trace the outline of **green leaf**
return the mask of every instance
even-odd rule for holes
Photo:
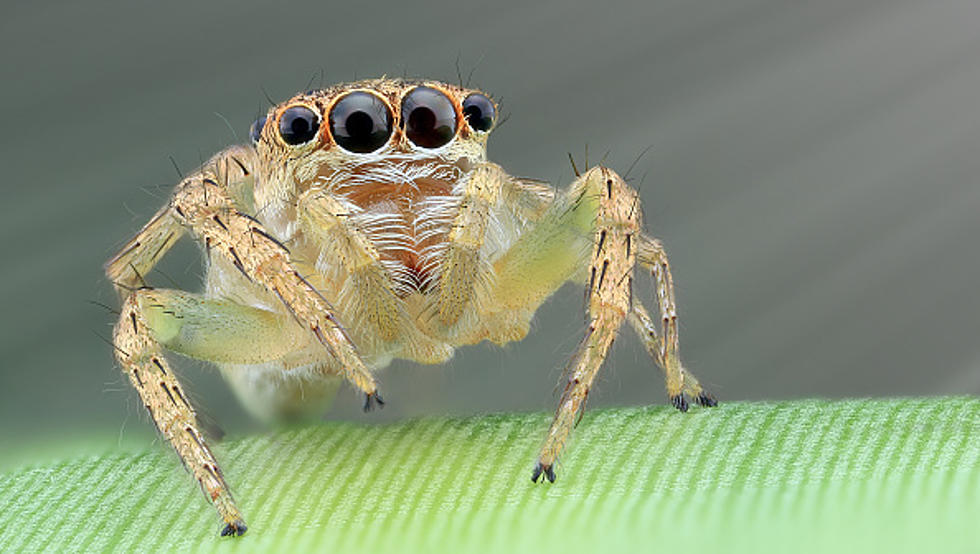
[[[645,552],[672,549],[718,552],[976,552],[980,544],[980,402],[970,397],[864,401],[729,404],[682,414],[667,408],[601,410],[588,413],[576,431],[554,484],[532,484],[529,479],[537,448],[550,418],[546,415],[499,415],[461,419],[428,419],[382,426],[333,423],[226,442],[215,449],[251,529],[243,538],[219,538],[220,521],[173,456],[161,447],[140,455],[114,454],[0,474],[0,551],[149,551],[510,552]]]

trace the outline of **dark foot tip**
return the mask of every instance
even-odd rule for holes
[[[363,409],[364,412],[369,412],[376,408],[380,409],[384,407],[385,402],[377,391],[366,394]]]
[[[541,475],[544,474],[545,478],[551,483],[554,483],[556,477],[552,466],[545,466],[538,462],[532,472],[531,478],[532,482],[537,483]]]
[[[696,401],[700,405],[706,407],[715,407],[718,403],[716,399],[710,394],[706,392],[702,392],[698,397]]]
[[[687,412],[689,407],[688,402],[686,398],[683,393],[670,397],[670,401],[673,406],[678,410],[682,412]]]
[[[244,521],[240,520],[235,521],[227,524],[220,533],[222,537],[229,536],[241,536],[247,531],[247,527]]]

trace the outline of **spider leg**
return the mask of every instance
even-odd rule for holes
[[[672,404],[681,411],[686,411],[689,399],[702,406],[711,407],[718,405],[716,399],[703,388],[698,379],[677,360],[676,354],[670,358],[670,363],[664,363],[665,344],[653,321],[639,300],[634,299],[629,321],[633,329],[654,361],[664,372],[667,390]]]
[[[340,383],[339,370],[319,343],[287,314],[246,305],[224,299],[211,298],[178,290],[158,289],[142,289],[133,294],[152,340],[167,350],[216,364],[246,410],[259,419],[267,422],[305,420],[322,415],[333,399]]]
[[[117,360],[135,388],[159,431],[174,447],[184,465],[196,479],[205,495],[214,505],[225,524],[222,535],[242,535],[247,529],[215,458],[198,427],[195,413],[166,360],[158,343],[153,339],[143,311],[140,306],[140,291],[136,291],[123,302],[120,319],[115,328],[113,340]]]
[[[346,332],[337,320],[333,309],[318,291],[291,265],[287,248],[265,230],[257,220],[237,209],[229,188],[219,182],[209,163],[200,172],[185,179],[178,185],[170,205],[172,216],[189,229],[206,247],[211,255],[220,255],[235,266],[245,277],[275,294],[299,323],[319,341],[335,359],[345,379],[366,395],[369,405],[382,404],[375,379],[358,354]],[[216,159],[226,158],[243,149],[228,149],[217,155]]]
[[[188,231],[202,242],[210,255],[220,257],[238,269],[244,277],[276,295],[310,338],[324,347],[331,366],[366,395],[366,408],[382,403],[376,383],[325,299],[291,265],[287,248],[263,228],[262,224],[238,208],[248,209],[248,190],[251,185],[252,173],[258,162],[255,150],[249,147],[232,147],[219,153],[200,169],[182,180],[176,188],[170,202],[106,266],[106,273],[119,290],[127,294],[114,334],[114,345],[119,362],[148,408],[155,423],[199,482],[226,524],[222,534],[241,535],[245,530],[245,525],[225,483],[214,457],[196,426],[194,412],[162,355],[161,348],[152,335],[146,312],[140,307],[142,277],[184,231]]]
[[[587,279],[588,327],[584,338],[573,357],[566,372],[567,378],[559,405],[539,455],[531,480],[536,481],[542,474],[551,482],[555,478],[553,466],[560,454],[578,417],[584,409],[588,393],[621,325],[631,311],[632,274],[637,252],[632,244],[640,229],[639,197],[614,171],[600,167],[587,172],[574,182],[567,195],[573,200],[570,209],[594,213],[592,220],[593,239]]]
[[[175,448],[186,468],[191,472],[226,524],[223,534],[243,534],[246,527],[217,463],[200,430],[195,412],[164,355],[162,347],[191,357],[221,364],[232,384],[241,386],[254,385],[255,375],[243,375],[243,379],[235,379],[235,370],[246,364],[275,362],[275,366],[287,370],[303,366],[323,366],[324,356],[318,344],[286,315],[228,301],[211,299],[177,290],[142,288],[132,293],[125,302],[114,335],[116,357],[160,431]],[[332,399],[339,378],[326,375],[330,371],[319,371],[315,379],[279,379],[271,391],[266,389],[263,405],[255,408],[270,414],[277,408],[285,408],[279,415],[301,415],[312,410],[322,409],[324,402]]]
[[[678,358],[678,328],[676,304],[672,276],[666,252],[661,242],[642,233],[638,238],[637,262],[644,268],[650,270],[655,280],[659,311],[661,315],[661,328],[662,338],[660,350],[660,361],[665,373],[668,394],[673,405],[681,411],[687,411],[687,401],[682,394],[686,394],[699,405],[712,406],[717,404],[716,400],[701,387],[696,378],[684,369]],[[640,303],[635,311],[637,318],[641,320],[646,313]],[[650,346],[642,333],[640,338],[651,352]],[[648,315],[646,328],[654,329]]]
[[[143,277],[147,275],[153,267],[185,233],[186,229],[173,215],[170,204],[160,209],[142,229],[119,250],[104,266],[107,275],[123,299],[131,291],[143,285]],[[251,189],[253,176],[249,167],[254,166],[254,151],[241,147],[229,149],[209,161],[209,172],[213,174],[216,181],[224,184],[236,199],[243,199],[247,197],[244,191]]]
[[[169,206],[165,206],[131,239],[126,243],[118,253],[105,264],[105,272],[121,297],[125,298],[128,293],[144,284],[142,279],[186,231],[171,215]]]
[[[556,197],[556,192],[554,188],[545,182],[539,180],[510,176],[501,191],[501,201],[507,206],[520,218],[526,221],[533,222],[539,221],[553,203]]]
[[[178,290],[143,288],[133,293],[137,307],[152,339],[161,346],[189,357],[210,362],[232,364],[256,364],[282,360],[285,370],[327,358],[312,338],[287,315],[222,299],[214,299]]]

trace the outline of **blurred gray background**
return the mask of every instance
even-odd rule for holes
[[[672,259],[682,322],[682,356],[722,401],[765,399],[980,393],[980,259],[977,245],[980,229],[980,5],[973,1],[935,0],[714,1],[656,0],[632,4],[500,1],[491,3],[329,2],[287,5],[246,1],[215,3],[91,2],[5,3],[0,20],[2,185],[0,260],[0,444],[8,460],[14,451],[73,453],[82,448],[146,447],[154,435],[128,384],[114,366],[107,342],[114,316],[90,301],[119,305],[102,274],[101,264],[154,213],[178,178],[172,162],[187,172],[220,148],[246,137],[249,123],[269,105],[307,87],[387,74],[457,80],[456,60],[464,76],[502,101],[509,118],[490,140],[490,157],[518,175],[543,178],[564,186],[572,175],[566,152],[598,159],[623,172],[649,147],[632,172],[642,190],[647,228],[666,242]],[[381,376],[388,405],[382,413],[362,415],[359,397],[344,389],[328,418],[376,421],[426,414],[553,409],[560,371],[582,334],[581,290],[565,287],[541,311],[529,340],[503,348],[484,345],[462,349],[449,365],[426,367],[398,361]],[[665,404],[662,379],[633,337],[618,342],[589,406]],[[233,434],[255,429],[216,374],[202,364],[180,359],[183,376],[201,410]],[[153,284],[198,290],[201,268],[196,246],[184,243],[148,278]]]

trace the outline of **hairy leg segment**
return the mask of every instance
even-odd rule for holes
[[[357,353],[326,300],[290,265],[288,249],[266,231],[259,222],[238,208],[256,163],[254,150],[244,147],[234,147],[221,152],[196,172],[182,180],[169,203],[106,265],[106,273],[125,298],[122,311],[114,332],[115,355],[160,431],[175,448],[183,463],[196,478],[226,524],[222,535],[241,535],[246,528],[215,460],[196,424],[195,414],[167,363],[140,300],[147,293],[142,278],[184,232],[189,232],[204,245],[209,256],[220,256],[232,264],[249,280],[259,284],[279,298],[297,324],[325,348],[326,353],[343,377],[366,396],[365,408],[383,404],[374,378]]]
[[[550,483],[555,481],[554,466],[586,404],[589,392],[623,322],[629,319],[655,362],[663,368],[671,401],[681,411],[688,410],[684,394],[705,406],[715,406],[715,400],[703,390],[698,382],[679,362],[677,352],[677,321],[671,274],[665,253],[659,242],[644,235],[641,230],[639,196],[622,178],[607,168],[597,167],[580,176],[571,186],[552,217],[563,220],[557,227],[586,227],[592,238],[592,246],[585,258],[587,265],[586,281],[587,323],[586,334],[566,369],[564,388],[554,417],[532,473],[532,482],[544,476]],[[662,318],[661,332],[657,330],[641,303],[632,296],[633,273],[636,263],[651,271],[656,283],[656,294]]]
[[[135,291],[123,304],[120,321],[116,326],[113,339],[117,360],[135,388],[159,431],[175,449],[185,468],[192,473],[207,498],[212,502],[225,524],[221,536],[244,534],[247,527],[237,507],[215,458],[199,429],[195,413],[182,390],[159,345],[152,337],[139,301],[139,291]]]

